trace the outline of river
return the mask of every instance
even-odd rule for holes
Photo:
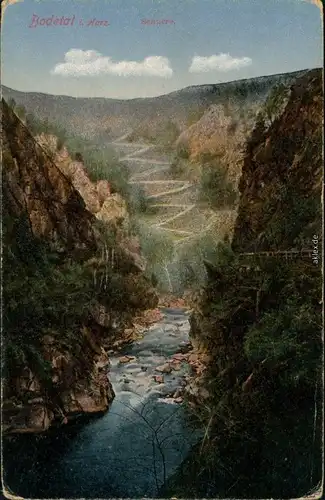
[[[110,357],[111,363],[109,377],[115,392],[115,398],[108,412],[103,416],[71,424],[51,431],[41,436],[20,436],[4,443],[4,474],[5,484],[14,494],[30,498],[133,498],[154,497],[167,478],[173,474],[200,437],[200,433],[191,426],[181,397],[175,395],[184,384],[184,378],[190,369],[185,362],[174,361],[174,369],[169,373],[162,373],[156,370],[164,365],[176,353],[187,348],[189,331],[188,312],[182,309],[162,309],[163,319],[148,329],[142,338]],[[122,362],[125,356],[133,356],[129,362]]]

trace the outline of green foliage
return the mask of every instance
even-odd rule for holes
[[[65,144],[67,137],[67,133],[65,129],[59,125],[51,122],[47,119],[42,120],[38,118],[32,113],[27,113],[25,122],[28,128],[33,135],[39,135],[42,133],[49,135],[55,135],[58,139],[58,150],[61,150]]]
[[[142,254],[147,260],[146,276],[151,280],[153,276],[158,289],[165,291],[171,291],[172,287],[172,280],[169,268],[174,256],[174,244],[172,239],[166,235],[166,232],[144,222],[136,221],[134,218],[131,222],[131,230],[139,239]]]
[[[182,143],[177,146],[177,152],[176,150],[177,157],[185,160],[189,159],[190,154],[189,149],[187,145],[183,143]]]
[[[25,121],[26,117],[26,111],[25,107],[21,105],[16,105],[18,106],[15,106],[14,110],[18,117],[23,121]]]
[[[22,121],[25,121],[26,115],[26,109],[23,105],[17,104],[14,98],[10,98],[7,103],[9,107],[10,108],[11,108]]]
[[[140,239],[141,248],[144,256],[146,257],[151,264],[161,264],[168,263],[172,259],[173,253],[173,243],[171,239],[169,239],[165,232],[145,223],[139,223],[138,228],[138,235]]]
[[[13,375],[14,371],[25,365],[32,366],[42,380],[47,381],[49,374],[49,364],[43,359],[40,342],[43,336],[49,329],[58,330],[65,332],[75,330],[87,313],[87,305],[92,300],[92,296],[89,278],[81,265],[70,263],[59,266],[57,260],[57,256],[51,254],[44,243],[35,239],[31,232],[28,219],[22,218],[14,221],[8,216],[4,216],[4,253],[3,274],[4,278],[3,295],[3,325],[6,349],[4,370],[7,375]]]
[[[265,215],[272,214],[266,227],[265,232],[262,237],[262,241],[265,241],[269,248],[278,248],[283,241],[292,242],[298,241],[305,232],[308,225],[314,221],[316,216],[320,217],[321,211],[321,207],[320,200],[315,196],[304,198],[295,191],[292,186],[280,186],[275,197],[269,200],[269,204],[265,208]]]
[[[4,285],[3,290],[3,328],[6,351],[4,355],[4,376],[9,380],[17,375],[23,367],[30,366],[44,384],[51,384],[51,371],[48,363],[43,357],[42,338],[47,334],[54,335],[58,346],[65,350],[74,351],[82,342],[81,327],[91,322],[93,306],[100,304],[108,310],[118,314],[139,309],[146,306],[147,283],[139,277],[134,286],[134,294],[141,294],[137,304],[131,296],[128,282],[120,268],[113,263],[117,254],[115,230],[99,220],[95,225],[99,245],[98,254],[92,263],[83,263],[67,258],[63,261],[59,255],[52,252],[47,244],[34,236],[31,230],[29,219],[25,216],[14,220],[6,211],[8,200],[4,199],[5,213],[3,220],[3,241],[4,245],[3,266]],[[155,252],[159,247],[155,248],[147,245],[146,250],[157,260],[162,257]]]
[[[177,139],[180,133],[179,127],[173,122],[171,121],[167,121],[167,122],[158,136],[158,142],[168,148],[171,148]]]
[[[205,202],[215,208],[233,207],[237,199],[237,193],[232,183],[227,180],[227,172],[221,165],[214,162],[214,164],[204,164],[201,180],[201,187],[200,198],[201,202]]]
[[[313,389],[315,378],[315,371],[321,352],[321,344],[315,333],[320,330],[321,325],[315,321],[314,311],[310,304],[298,305],[291,300],[290,303],[285,304],[280,311],[268,313],[264,315],[260,323],[253,328],[247,333],[244,347],[247,358],[254,363],[261,362],[265,359],[270,363],[275,365],[282,362],[286,363],[287,370],[283,375],[281,383],[285,387],[291,388],[296,387],[303,383],[308,383]]]
[[[265,118],[268,122],[268,125],[272,123],[280,116],[283,111],[286,104],[287,104],[288,98],[290,94],[290,89],[287,85],[283,83],[279,83],[279,84],[273,87],[268,96],[266,100],[264,105],[263,112]]]
[[[209,398],[198,405],[195,411],[197,418],[205,426],[205,436],[192,452],[170,484],[167,496],[176,495],[184,498],[231,497],[260,498],[270,496],[277,498],[293,498],[315,487],[321,476],[321,363],[322,351],[321,290],[322,278],[320,268],[307,261],[283,262],[280,258],[267,261],[250,262],[250,269],[246,271],[231,257],[226,266],[217,266],[215,277],[212,273],[205,288],[205,295],[200,304],[201,316],[194,315],[192,324],[193,334],[212,358],[207,367],[205,386],[209,392]],[[242,390],[250,375],[252,385]]]
[[[8,106],[13,110],[15,109],[16,105],[16,101],[12,98],[11,97],[8,101]]]
[[[143,140],[162,146],[166,149],[172,149],[173,145],[180,134],[180,130],[177,124],[171,120],[166,120],[160,124],[158,128],[151,125],[147,123],[143,123],[136,128],[133,132],[129,134],[128,139],[131,142]]]
[[[209,262],[211,265],[225,268],[232,262],[233,254],[229,241],[226,239],[222,242],[215,240],[213,236],[209,234],[205,234],[192,239],[188,243],[180,244],[177,248],[174,259],[172,270],[174,289],[180,294],[189,289],[197,289],[201,287],[206,283],[207,277],[206,267],[204,262]]]
[[[80,152],[80,154],[84,154],[85,150],[89,149],[94,146],[93,145],[89,140],[83,138],[83,137],[68,135],[67,136],[65,141],[65,145],[71,157],[75,157],[73,156],[77,153],[75,152]]]
[[[321,400],[316,386],[320,381],[320,364],[322,352],[321,325],[321,271],[310,262],[297,261],[287,263],[279,259],[250,262],[250,269],[246,271],[234,260],[230,259],[227,267],[217,266],[218,276],[211,275],[201,308],[206,312],[199,339],[214,359],[208,367],[208,377],[210,398],[199,412],[199,418],[209,425],[209,440],[200,444],[201,454],[197,460],[194,470],[187,464],[191,471],[182,482],[189,482],[197,497],[221,495],[227,497],[228,488],[232,488],[233,496],[257,497],[268,496],[286,498],[315,486],[315,479],[320,473],[320,452],[311,436],[319,436],[321,421],[314,422],[315,405],[319,406]],[[248,379],[249,375],[253,375],[250,392],[243,392],[242,385]],[[310,477],[310,456],[315,462],[315,477]],[[269,467],[270,461],[277,461],[271,477]],[[248,457],[250,463],[254,463],[254,476],[247,464]],[[183,497],[188,497],[188,489],[181,489]],[[196,447],[194,457],[199,452]]]
[[[125,186],[128,181],[129,173],[127,168],[124,164],[119,164],[118,159],[114,151],[105,149],[100,151],[87,150],[82,153],[85,165],[92,181],[107,180],[111,182],[113,189],[120,192],[123,191],[127,191]]]
[[[182,176],[187,173],[188,167],[187,162],[179,156],[175,156],[170,166],[169,171],[171,178],[177,178]]]
[[[87,147],[83,147],[77,139],[68,142],[68,149],[71,155],[72,154],[78,155],[79,161],[83,161],[83,162],[91,180],[94,182],[102,180],[106,180],[110,182],[112,192],[116,192],[120,194],[128,201],[130,200],[129,173],[127,166],[119,161],[117,155],[113,149],[104,148],[100,150],[95,150],[87,145]],[[74,147],[78,148],[76,153],[72,153]]]
[[[128,209],[129,213],[134,214],[143,214],[156,213],[152,205],[153,203],[151,199],[146,195],[145,191],[141,185],[134,184],[129,186]]]

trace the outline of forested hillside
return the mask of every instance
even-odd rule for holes
[[[323,103],[322,75],[320,70],[314,70],[300,78],[291,86],[285,107],[266,124],[262,114],[247,143],[241,180],[239,208],[232,244],[221,244],[213,263],[207,261],[208,283],[197,298],[191,321],[191,339],[203,361],[203,368],[188,387],[188,397],[196,418],[205,424],[205,436],[163,493],[188,498],[208,497],[289,498],[306,496],[319,487],[322,475],[322,332],[321,211],[322,121]]]

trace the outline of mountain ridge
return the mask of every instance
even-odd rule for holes
[[[237,79],[228,81],[209,84],[204,84],[190,85],[164,94],[160,94],[156,96],[145,97],[127,98],[123,99],[119,98],[98,96],[94,97],[86,96],[72,96],[64,94],[53,94],[45,92],[27,91],[15,89],[3,84],[1,85],[1,89],[5,89],[7,91],[11,91],[23,94],[36,94],[54,97],[61,97],[75,99],[99,100],[124,102],[127,101],[141,101],[153,99],[179,94],[179,93],[201,88],[206,90],[218,86],[227,86],[236,83],[241,83],[256,80],[260,80],[287,75],[291,75],[293,76],[297,74],[307,72],[313,69],[320,69],[318,68],[305,68],[303,69],[289,72],[273,73],[269,75],[263,75],[256,77]]]
[[[127,130],[136,128],[140,125],[155,129],[163,127],[166,123],[171,122],[181,130],[186,126],[190,114],[207,108],[212,104],[225,103],[231,99],[242,103],[264,100],[271,88],[278,83],[290,81],[299,75],[304,74],[307,70],[302,70],[297,72],[266,76],[224,83],[190,87],[155,97],[127,99],[117,99],[98,97],[75,97],[33,92],[21,92],[2,85],[2,94],[6,100],[13,99],[20,105],[24,106],[28,113],[34,113],[39,119],[47,119],[61,125],[72,134],[94,139],[100,138],[102,142],[122,134]]]

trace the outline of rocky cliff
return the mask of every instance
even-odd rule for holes
[[[18,218],[24,213],[28,213],[32,233],[38,237],[45,238],[54,250],[62,253],[79,251],[84,256],[93,253],[96,248],[93,226],[94,218],[85,208],[85,203],[69,181],[60,171],[55,164],[42,148],[36,143],[26,127],[16,116],[3,101],[2,106],[2,128],[1,135],[3,147],[3,187],[8,215],[14,218]]]
[[[237,186],[240,178],[243,165],[243,153],[247,140],[256,120],[256,116],[263,106],[272,90],[273,85],[285,86],[294,80],[294,75],[287,75],[283,80],[274,81],[263,95],[257,93],[249,98],[242,98],[249,93],[250,84],[243,81],[237,93],[230,92],[221,99],[206,107],[199,118],[190,126],[184,129],[176,141],[176,148],[183,157],[184,151],[190,161],[201,165],[203,171],[211,161],[217,160],[216,165],[226,169],[228,180]]]
[[[25,126],[3,100],[1,137],[3,145],[3,209],[4,341],[5,345],[3,399],[3,428],[5,432],[42,432],[55,423],[65,423],[78,414],[88,414],[106,411],[115,394],[107,377],[109,360],[103,346],[109,347],[113,341],[122,336],[127,322],[140,310],[156,307],[157,299],[155,292],[142,274],[145,264],[139,249],[123,230],[122,223],[127,217],[125,205],[122,199],[112,195],[100,185],[92,186],[81,163],[71,162],[65,155],[65,170],[56,157],[34,139]],[[79,174],[84,182],[80,184]]]
[[[199,120],[181,133],[176,143],[176,149],[179,151],[187,151],[188,157],[191,162],[202,163],[204,169],[204,162],[205,158],[218,158],[222,165],[226,168],[229,180],[237,184],[241,173],[242,163],[242,151],[244,146],[248,131],[252,126],[258,105],[242,107],[228,104],[211,105]]]
[[[320,236],[320,212],[316,215],[319,204],[321,189],[323,103],[321,70],[313,70],[300,78],[291,86],[289,100],[282,115],[272,123],[269,128],[256,128],[247,144],[243,164],[243,169],[239,187],[241,195],[238,215],[233,238],[233,248],[237,251],[285,250],[299,245],[299,239],[312,239],[314,232]]]
[[[188,388],[188,396],[200,420],[205,422],[205,437],[181,469],[181,479],[177,476],[169,492],[176,496],[199,497],[232,496],[250,498],[290,498],[303,496],[317,488],[321,477],[322,390],[321,359],[322,355],[321,292],[322,275],[320,261],[307,254],[270,254],[266,256],[260,251],[314,248],[320,255],[321,213],[321,182],[323,95],[321,70],[314,70],[299,78],[291,87],[289,99],[284,110],[271,124],[257,123],[246,146],[243,171],[240,183],[241,198],[232,246],[220,245],[218,261],[207,264],[208,283],[199,295],[191,319],[191,334],[194,345],[204,363],[203,371],[195,376]]]

